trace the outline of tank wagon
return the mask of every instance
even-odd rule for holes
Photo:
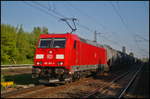
[[[101,45],[91,41],[82,38],[74,34],[68,33],[64,33],[66,34],[41,34],[37,44],[34,59],[34,64],[32,70],[32,77],[34,78],[38,78],[40,82],[41,81],[45,80],[49,82],[57,82],[69,80],[76,80],[78,79],[86,73],[88,72],[93,73],[108,71],[109,71],[109,67],[117,62],[121,62],[124,55],[124,54],[111,48],[110,46],[106,45]]]

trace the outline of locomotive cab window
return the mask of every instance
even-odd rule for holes
[[[40,39],[39,46],[37,47],[42,48],[51,48],[52,39],[50,38],[46,39]]]
[[[65,48],[66,39],[64,38],[54,38],[53,47],[54,48]]]

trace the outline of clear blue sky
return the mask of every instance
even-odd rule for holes
[[[12,24],[10,25],[16,26],[22,23],[25,30],[25,31],[30,32],[33,30],[33,27],[38,26],[42,27],[44,26],[48,28],[50,33],[65,33],[70,31],[70,29],[66,24],[55,17],[51,15],[56,15],[52,10],[57,12],[67,17],[74,17],[78,19],[77,23],[81,24],[76,26],[78,30],[74,33],[82,37],[91,40],[95,39],[94,38],[94,33],[95,29],[96,31],[101,33],[97,38],[99,43],[109,45],[118,50],[122,50],[122,46],[126,47],[128,54],[131,50],[135,55],[135,56],[142,57],[149,57],[149,6],[148,1],[119,1],[121,2],[115,1],[108,1],[110,2],[104,1],[45,1],[41,2],[37,1],[2,1],[1,4],[1,23],[8,24]],[[40,10],[39,10],[41,6],[45,7],[50,10],[43,9],[42,11]],[[84,28],[80,26],[83,25],[89,28],[90,30]],[[45,13],[43,10],[49,13],[49,14]],[[33,6],[35,6],[39,8],[35,8]],[[138,36],[134,35],[138,33]],[[32,5],[31,7],[30,5],[31,3]],[[40,5],[37,4],[39,3]]]

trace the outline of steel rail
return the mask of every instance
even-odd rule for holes
[[[92,92],[90,93],[92,94],[88,94],[88,95],[83,97],[83,98],[87,98],[97,93],[99,90],[104,89],[111,85],[118,80],[121,79],[121,78],[129,73],[129,71],[116,78],[109,83],[107,84],[105,84],[101,85],[105,87],[99,88],[98,88]]]
[[[83,98],[88,98],[93,95],[96,94],[99,90],[102,90],[103,93],[105,93],[107,91],[105,89],[115,83],[114,82],[116,82],[119,80],[123,77],[126,76],[129,73],[129,71],[114,79],[114,80],[112,80],[110,83],[107,84],[103,84],[102,86],[105,86],[101,88],[98,88],[92,92],[91,92],[91,94],[89,94],[86,96],[83,97]],[[128,83],[129,85],[126,86],[126,88],[125,88],[126,89],[121,92],[121,94],[118,96],[118,98],[121,98],[129,86],[132,83],[130,82],[130,84]],[[136,76],[138,72],[141,70],[142,67],[136,71]],[[135,75],[134,75],[134,78],[135,78]],[[132,80],[133,81],[134,79]],[[131,80],[130,80],[131,81]]]
[[[1,65],[1,68],[8,67],[14,67],[27,66],[32,66],[34,64],[12,64],[8,65]]]
[[[137,76],[137,75],[141,70],[143,66],[141,66],[136,72],[132,78],[124,89],[120,94],[120,96],[119,94],[117,98],[122,98],[125,93],[130,86],[131,86],[133,81],[134,81]]]
[[[2,70],[3,69],[10,69],[23,68],[32,68],[32,65],[34,64],[19,64],[15,65],[2,65],[0,66]]]
[[[42,85],[38,85],[40,86],[37,86],[26,88],[21,89],[13,91],[14,92],[10,92],[1,94],[1,97],[3,98],[12,97],[10,96],[15,96],[28,93],[33,91],[37,91],[35,90],[46,88],[46,87]]]

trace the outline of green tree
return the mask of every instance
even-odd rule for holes
[[[17,45],[16,45],[19,51],[19,53],[17,53],[17,57],[18,55],[17,59],[18,61],[22,61],[22,62],[28,59],[28,56],[30,52],[31,54],[30,50],[32,50],[30,48],[29,35],[28,33],[24,32],[22,25],[20,25],[20,27],[17,33]]]
[[[10,60],[13,59],[15,62],[16,54],[17,53],[13,53],[17,50],[16,47],[16,28],[10,25],[2,24],[1,25],[1,55],[2,57],[1,62],[5,64],[6,62],[6,64],[9,63],[14,62]]]
[[[39,38],[40,34],[44,33],[45,34],[49,33],[48,32],[48,28],[44,27],[40,28],[41,27],[34,27],[32,32],[30,33],[24,31],[23,26],[24,25],[17,25],[17,27],[12,26],[7,24],[1,24],[1,63],[4,64],[10,64],[15,63],[19,64],[17,63],[23,64],[27,62],[27,61],[31,63],[32,62],[33,62],[34,53],[35,49],[35,47]]]
[[[44,34],[48,34],[48,28],[47,27],[43,27],[42,30],[43,35]]]
[[[39,27],[34,27],[34,28],[31,35],[32,35],[33,39],[33,42],[34,48],[35,50],[35,45],[36,45],[39,38],[40,34],[42,34],[42,29]]]

